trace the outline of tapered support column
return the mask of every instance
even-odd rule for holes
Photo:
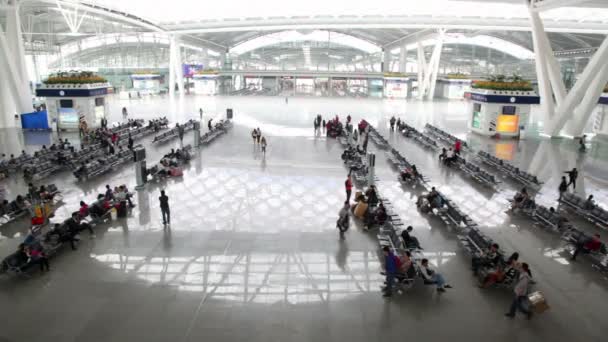
[[[399,69],[399,72],[404,73],[406,72],[407,58],[407,50],[405,45],[403,45],[400,49]]]
[[[6,22],[6,33],[0,24],[0,85],[3,89],[0,93],[0,107],[2,119],[0,121],[0,127],[13,127],[18,125],[18,121],[14,120],[13,115],[16,114],[32,112],[32,96],[29,85],[29,80],[25,65],[25,58],[20,21],[18,16],[19,10],[18,6],[12,5],[0,8],[0,10],[5,12]]]
[[[175,92],[175,84],[177,83],[180,95],[184,95],[184,86],[183,77],[182,62],[180,42],[179,36],[173,34],[170,38],[170,50],[169,55],[170,59],[169,66],[169,92],[172,97]]]
[[[589,87],[588,91],[585,93],[584,97],[574,112],[574,116],[569,123],[571,124],[566,129],[566,134],[578,137],[583,136],[583,131],[591,116],[592,115],[605,86],[608,81],[608,64],[605,63]]]

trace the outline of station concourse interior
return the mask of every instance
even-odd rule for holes
[[[526,13],[511,25],[528,27],[510,31],[506,19],[497,18],[494,36],[533,54],[516,58],[495,45],[483,47],[470,39],[469,24],[452,32],[439,24],[432,30],[413,30],[415,20],[425,21],[426,5],[421,5],[408,21],[385,13],[398,7],[389,0],[380,0],[380,19],[362,16],[372,27],[331,31],[327,17],[316,17],[316,30],[354,37],[371,46],[354,47],[335,42],[311,44],[315,32],[296,29],[308,19],[293,16],[294,33],[264,29],[277,44],[245,50],[260,36],[239,26],[213,30],[231,21],[216,8],[212,13],[223,19],[195,21],[194,13],[184,14],[184,23],[173,23],[151,10],[137,12],[135,5],[111,1],[80,2],[84,15],[68,2],[22,1],[8,0],[0,13],[0,36],[10,38],[13,5],[20,9],[27,64],[17,65],[10,53],[0,56],[0,72],[15,67],[31,74],[33,54],[36,76],[32,81],[33,104],[47,109],[49,129],[24,129],[25,120],[0,111],[0,154],[30,154],[66,140],[77,150],[86,145],[76,129],[56,129],[68,122],[64,102],[52,100],[58,108],[49,108],[51,93],[81,99],[80,86],[60,88],[42,80],[64,70],[96,70],[113,88],[94,104],[92,130],[102,110],[110,128],[131,119],[150,121],[166,116],[170,130],[178,123],[199,122],[201,135],[207,133],[209,119],[215,124],[229,119],[231,126],[209,144],[199,144],[198,130],[185,131],[182,145],[177,137],[161,144],[153,138],[164,130],[136,139],[150,168],[173,150],[192,144],[191,160],[182,166],[184,175],[151,180],[139,188],[137,164],[129,161],[91,179],[78,179],[66,168],[34,182],[35,186],[55,184],[62,196],[42,230],[69,218],[82,201],[91,202],[109,186],[127,185],[134,205],[125,216],[94,224],[95,237],[81,231],[75,251],[66,245],[50,259],[49,272],[39,272],[37,266],[23,274],[0,273],[0,342],[43,340],[64,341],[372,341],[417,339],[427,341],[604,341],[607,335],[608,255],[599,266],[582,254],[574,261],[564,237],[522,213],[507,212],[514,196],[524,185],[495,167],[482,163],[478,153],[488,153],[536,176],[541,183],[533,192],[536,206],[555,207],[578,230],[608,242],[606,227],[588,220],[558,200],[560,181],[575,167],[578,171],[577,186],[566,191],[585,199],[591,194],[599,207],[608,208],[608,146],[601,120],[608,117],[608,94],[596,89],[608,72],[608,67],[598,63],[596,79],[589,75],[598,54],[608,54],[608,6],[601,1],[572,1],[566,6],[555,0],[535,0],[528,6],[515,1],[490,1],[486,10],[507,9]],[[375,154],[374,186],[405,226],[411,226],[423,249],[418,252],[454,287],[440,294],[433,285],[418,284],[383,298],[384,261],[377,228],[366,229],[360,219],[350,216],[350,229],[341,235],[335,225],[345,200],[345,180],[350,171],[343,161],[344,143],[312,125],[318,115],[328,122],[337,116],[342,123],[366,121],[388,144],[384,147],[370,140],[366,152]],[[463,228],[445,223],[437,213],[422,213],[416,202],[434,186],[476,224],[480,232],[500,245],[506,256],[516,251],[530,267],[535,291],[541,291],[550,308],[528,320],[518,314],[513,320],[504,316],[514,299],[513,286],[481,289],[471,270],[471,258],[462,247]],[[147,31],[162,29],[167,41],[134,45],[123,37],[53,60],[50,54],[33,53],[40,32],[28,40],[28,32],[36,32],[35,9],[66,26],[47,35],[66,47],[80,39],[72,30],[89,30],[100,18]],[[391,129],[391,117],[426,135],[435,126],[467,144],[463,156],[498,178],[495,188],[480,183],[458,168],[439,161],[439,150],[429,149],[398,129]],[[476,133],[472,127],[475,116],[470,92],[475,92],[489,103],[503,96],[500,106],[530,106],[514,137]],[[530,28],[539,12],[568,91],[549,114],[543,96],[559,92],[549,74],[538,78],[536,68],[551,69],[551,60],[542,66],[533,59],[542,55],[533,39],[544,37]],[[500,73],[522,73],[523,80],[514,77],[512,82],[530,83],[530,90],[500,91],[469,87],[452,92],[450,85],[468,77],[473,82]],[[30,216],[0,224],[0,261],[15,252],[31,231]],[[20,170],[0,176],[0,194],[9,201],[28,192],[29,181]],[[423,174],[426,181],[407,185],[399,181],[400,171],[388,159],[396,150]],[[586,117],[585,123],[559,120],[579,82],[588,86],[572,104],[573,117]],[[7,102],[25,89],[0,94],[1,110],[23,108],[23,101]],[[164,225],[159,200],[161,189],[169,196],[171,222]],[[448,6],[486,6],[479,1],[428,0]],[[268,144],[265,152],[252,140],[251,131],[259,127]],[[204,64],[210,66],[182,76],[184,65]],[[404,47],[405,51],[386,54],[376,46]],[[17,86],[18,77],[0,82],[2,88]],[[388,22],[403,26],[399,32],[381,27]],[[431,75],[420,74],[421,55]],[[571,20],[557,15],[573,7]],[[331,19],[348,26],[348,15]],[[353,193],[369,188],[355,181]],[[407,48],[423,35],[425,44]],[[264,26],[254,12],[248,20]],[[587,138],[584,152],[579,142],[582,133]],[[121,50],[138,58],[116,57]],[[81,88],[96,97],[93,85]],[[177,15],[163,3],[168,17]],[[298,57],[281,57],[292,49]],[[439,39],[441,44],[426,44],[427,39]],[[433,58],[438,45],[443,56]],[[120,60],[125,67],[109,67]],[[279,18],[268,15],[269,25]],[[352,70],[344,61],[352,57]],[[216,50],[225,43],[229,51]]]

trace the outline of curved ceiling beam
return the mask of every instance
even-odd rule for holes
[[[63,6],[85,11],[90,13],[128,23],[134,25],[156,32],[166,32],[166,30],[160,26],[152,22],[128,13],[115,10],[105,7],[86,3],[61,0],[21,0],[21,6],[26,5],[30,3],[34,5],[41,3],[44,3],[55,6],[59,3]]]
[[[293,30],[282,31],[261,36],[243,42],[230,49],[230,53],[241,54],[246,53],[258,49],[262,47],[285,43],[304,41],[313,41],[326,43],[331,42],[340,45],[349,47],[369,53],[372,53],[381,51],[381,47],[377,45],[347,34],[321,30],[315,30],[311,32],[305,33]]]
[[[323,29],[327,30],[342,29],[357,29],[361,28],[368,29],[440,29],[502,30],[509,31],[532,31],[528,18],[483,18],[461,17],[432,17],[422,16],[392,17],[336,16],[327,18],[305,17],[283,18],[269,18],[257,20],[227,20],[199,23],[186,29],[177,28],[169,29],[169,32],[183,34],[250,31],[290,30],[307,29]],[[608,34],[608,23],[600,22],[589,22],[545,20],[544,23],[546,32]]]

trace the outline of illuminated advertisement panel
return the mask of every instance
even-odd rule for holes
[[[498,133],[514,133],[518,132],[518,125],[519,117],[516,115],[499,115],[497,119],[497,122],[496,129]]]

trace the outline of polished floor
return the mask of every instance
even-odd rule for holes
[[[198,108],[204,108],[204,120],[223,117],[226,107],[235,110],[235,128],[196,154],[182,179],[150,184],[136,194],[136,207],[128,218],[98,226],[96,239],[85,238],[76,252],[67,249],[51,261],[52,272],[27,279],[0,277],[0,341],[52,340],[57,341],[373,341],[377,340],[472,341],[601,341],[608,332],[605,323],[608,316],[608,279],[596,272],[584,258],[572,264],[565,256],[558,236],[533,225],[526,217],[505,215],[506,203],[519,185],[504,178],[498,191],[489,191],[437,163],[437,156],[387,129],[387,119],[394,114],[421,129],[427,121],[466,139],[474,148],[489,151],[535,173],[544,183],[538,202],[556,206],[557,185],[563,172],[575,166],[581,171],[577,190],[581,195],[594,194],[598,202],[608,206],[608,154],[604,143],[594,141],[590,152],[580,156],[571,140],[544,140],[533,135],[525,141],[491,140],[466,133],[466,103],[456,101],[434,103],[344,99],[290,99],[288,104],[280,97],[186,97],[183,101],[158,98],[131,101],[112,99],[112,121],[121,121],[120,108],[127,107],[131,117],[144,119],[165,115],[175,122],[198,117]],[[404,221],[413,225],[427,256],[455,288],[439,296],[432,288],[420,286],[389,300],[381,298],[379,287],[382,282],[376,237],[355,227],[341,241],[335,229],[336,216],[344,197],[343,184],[346,173],[340,160],[341,146],[334,140],[313,134],[312,123],[315,115],[365,118],[377,127],[392,144],[419,167],[441,191],[449,196],[507,251],[519,251],[523,261],[530,263],[538,289],[546,294],[552,309],[528,322],[521,317],[510,321],[503,317],[512,299],[510,291],[502,289],[479,290],[471,275],[468,259],[457,244],[456,237],[439,219],[420,215],[413,202],[421,190],[402,187],[379,150],[377,170],[379,191],[391,200]],[[57,209],[56,220],[67,217],[82,199],[92,199],[108,184],[135,184],[134,167],[130,165],[86,183],[79,183],[67,172],[47,179],[64,190],[64,205]],[[0,151],[13,154],[24,148],[31,151],[58,138],[54,135],[3,130],[0,134]],[[11,253],[28,230],[25,220],[0,227],[0,257]],[[162,227],[158,201],[159,189],[166,189],[171,204],[172,222],[168,230]],[[177,142],[153,146],[150,137],[143,139],[150,165]],[[250,130],[259,126],[269,143],[266,157],[251,143]],[[14,176],[1,183],[10,197],[25,190],[23,180]],[[571,215],[578,227],[592,233],[598,229]],[[62,135],[76,142],[74,134]]]

